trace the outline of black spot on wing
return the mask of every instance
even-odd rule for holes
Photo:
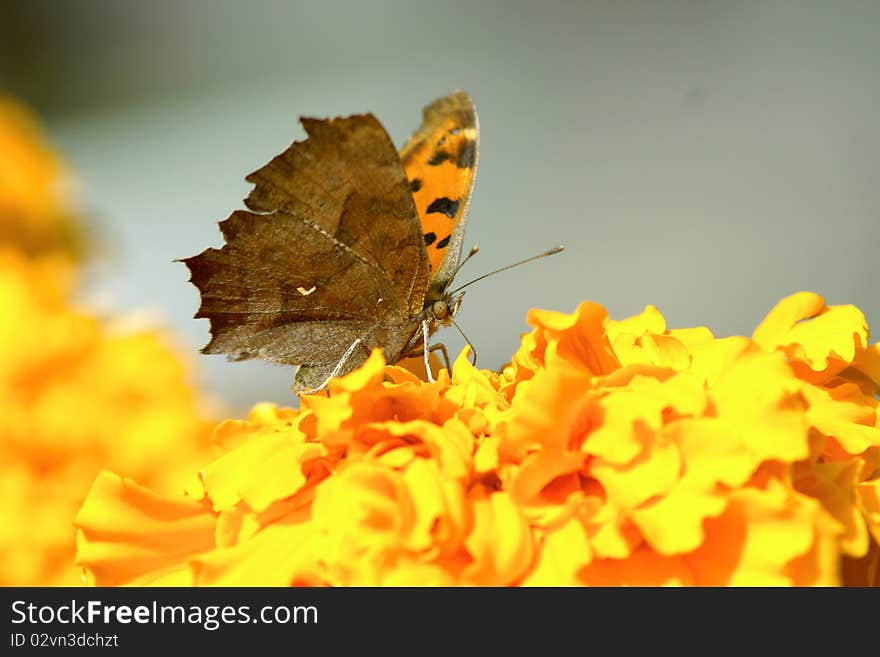
[[[451,235],[448,235],[448,236],[444,238],[439,242],[435,245],[437,249],[442,249],[446,248],[450,241]]]
[[[448,160],[452,160],[452,156],[448,152],[444,151],[436,151],[431,157],[428,161],[428,165],[433,166],[437,166]]]
[[[428,246],[432,244],[436,239],[436,234],[433,232],[429,232],[424,234],[424,239],[426,246]]]
[[[454,200],[447,197],[439,197],[432,202],[427,208],[426,213],[441,213],[445,215],[450,219],[455,217],[458,211],[460,204],[460,200]]]
[[[418,192],[422,186],[422,182],[420,179],[416,178],[409,182],[410,192],[414,193]]]
[[[476,154],[476,144],[474,140],[465,139],[460,145],[456,158],[456,163],[459,168],[471,168],[474,166]]]

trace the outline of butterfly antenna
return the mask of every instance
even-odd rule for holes
[[[564,250],[564,246],[560,245],[540,254],[538,254],[520,261],[500,268],[480,276],[460,286],[451,292],[453,295],[465,288],[476,282],[501,272],[514,268],[532,261],[556,254]]]
[[[450,281],[454,280],[454,279],[462,268],[467,262],[471,258],[478,253],[479,249],[478,245],[474,245],[467,256],[461,261],[452,275],[449,279]]]
[[[470,351],[473,355],[472,365],[476,367],[477,357],[477,352],[475,347],[454,319],[450,318],[452,323],[462,336],[470,348]]]

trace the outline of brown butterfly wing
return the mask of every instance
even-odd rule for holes
[[[366,347],[355,350],[337,374],[344,374],[362,363],[371,347],[382,347],[389,362],[395,362],[419,326],[418,318],[429,283],[430,269],[419,221],[398,154],[383,127],[371,114],[328,120],[302,119],[309,139],[296,143],[246,179],[256,185],[244,203],[253,211],[237,211],[220,224],[226,244],[185,260],[202,298],[196,317],[210,318],[212,339],[203,352],[227,354],[232,359],[258,358],[302,366],[295,381],[300,388],[316,387],[328,377],[350,345],[359,337]]]

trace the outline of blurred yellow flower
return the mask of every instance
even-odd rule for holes
[[[72,565],[75,537],[72,520],[92,480],[101,468],[114,468],[168,492],[184,489],[185,475],[205,454],[208,428],[197,409],[197,401],[188,372],[165,336],[149,330],[124,330],[68,307],[61,293],[46,279],[58,263],[33,263],[9,252],[0,254],[0,344],[0,480],[4,492],[0,506],[0,585],[80,584],[82,572]]]
[[[880,441],[875,398],[880,371],[877,345],[869,346],[865,318],[852,306],[827,307],[817,295],[802,293],[781,301],[752,337],[715,338],[706,327],[670,331],[655,307],[622,321],[610,320],[602,307],[585,301],[572,315],[535,310],[528,316],[533,329],[502,373],[474,369],[463,351],[452,369],[428,384],[400,366],[387,366],[376,351],[362,368],[330,383],[327,394],[302,397],[300,411],[259,404],[246,421],[228,420],[215,427],[214,442],[222,456],[202,469],[184,498],[161,497],[135,482],[105,471],[97,478],[78,515],[78,559],[97,584],[296,585],[824,585],[876,583],[880,512]]]
[[[0,99],[0,448],[4,457],[0,461],[0,585],[57,585],[82,584],[82,571],[73,564],[75,537],[73,519],[91,483],[102,468],[114,468],[166,492],[183,490],[189,472],[205,457],[210,427],[205,423],[187,369],[166,337],[152,330],[124,328],[119,322],[103,321],[73,307],[69,300],[77,274],[71,255],[76,239],[58,182],[65,174],[56,157],[46,148],[30,116],[12,101]]]
[[[46,143],[37,123],[25,107],[15,100],[0,94],[0,247],[13,246],[16,250],[29,256],[40,255],[53,252],[62,252],[68,255],[78,255],[81,247],[81,230],[71,209],[71,182],[59,157]]]

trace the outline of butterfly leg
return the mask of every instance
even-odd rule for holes
[[[429,382],[433,383],[435,380],[431,371],[429,359],[431,348],[429,348],[429,328],[427,319],[422,321],[423,345],[424,363],[427,377]]]
[[[347,361],[358,347],[363,346],[366,350],[366,346],[364,342],[361,338],[356,338],[355,340],[343,354],[330,374],[321,385],[315,388],[302,390],[299,392],[302,394],[314,394],[323,390],[328,384],[330,380],[337,376],[344,366]]]
[[[439,351],[442,353],[445,364],[447,371],[451,374],[452,370],[447,350],[443,343],[436,343],[429,348],[428,352]]]

